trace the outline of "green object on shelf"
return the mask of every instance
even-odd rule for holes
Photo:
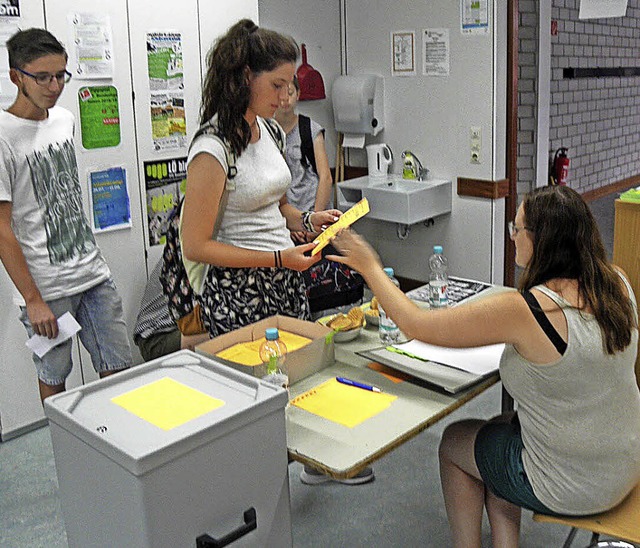
[[[640,187],[634,188],[628,190],[620,195],[620,200],[628,202],[640,202]]]

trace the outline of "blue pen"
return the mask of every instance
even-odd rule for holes
[[[343,384],[379,393],[383,391],[380,388],[343,377],[336,377],[336,381]]]

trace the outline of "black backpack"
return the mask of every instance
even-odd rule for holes
[[[301,164],[306,169],[310,166],[317,175],[317,169],[312,136],[310,118],[299,113],[298,118],[298,124],[301,141]]]
[[[206,332],[201,316],[200,306],[197,302],[184,265],[180,239],[180,218],[183,201],[182,199],[169,218],[165,244],[162,259],[162,265],[160,279],[164,293],[168,298],[168,304],[169,312],[183,334],[190,335]],[[236,162],[237,158],[227,141],[211,123],[206,123],[195,134],[191,142],[201,135],[205,134],[213,136],[223,145],[226,154],[227,164],[227,181],[233,180],[237,173]],[[282,131],[274,120],[265,119],[267,130],[283,155],[285,150],[285,139]],[[221,199],[220,212],[225,208],[228,191],[225,184],[225,190]],[[219,214],[214,233],[216,233],[221,215]]]

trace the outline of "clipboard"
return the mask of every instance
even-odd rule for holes
[[[361,356],[407,374],[436,386],[452,394],[457,393],[497,373],[497,370],[481,375],[474,374],[457,368],[430,361],[424,361],[401,354],[387,350],[385,346],[368,350],[359,351],[355,353]]]

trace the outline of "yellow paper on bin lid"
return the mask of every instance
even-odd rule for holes
[[[155,381],[132,390],[111,399],[111,401],[144,420],[164,430],[170,430],[225,405],[224,401],[208,395],[168,377],[164,377]]]
[[[357,220],[367,214],[370,210],[367,198],[363,198],[340,217],[335,223],[331,225],[318,236],[313,242],[317,244],[312,251],[310,255],[314,255],[321,251],[339,231],[351,225]]]

